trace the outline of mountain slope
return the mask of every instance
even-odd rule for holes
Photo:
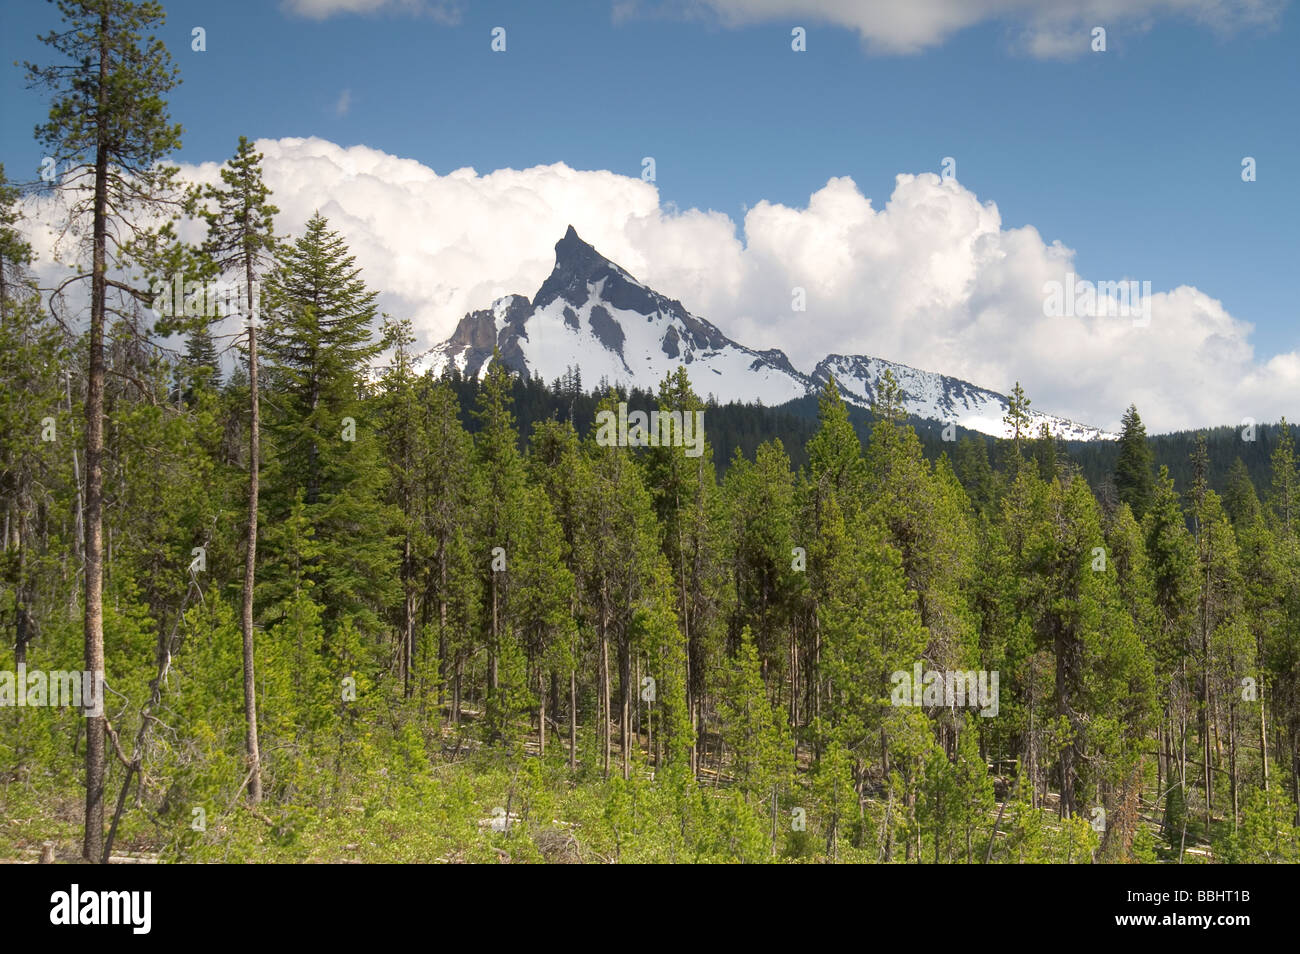
[[[891,369],[903,389],[907,413],[1000,436],[1008,400],[1002,395],[955,378],[868,356],[831,355],[821,361],[810,376],[796,370],[781,350],[755,351],[730,339],[713,324],[689,312],[680,302],[656,293],[582,240],[571,225],[556,246],[556,264],[531,301],[519,295],[504,296],[487,309],[467,313],[449,339],[433,349],[430,360],[435,373],[452,364],[468,376],[479,377],[496,346],[508,368],[549,382],[578,367],[588,388],[602,381],[653,391],[667,374],[684,364],[696,392],[724,403],[732,401],[778,405],[819,390],[832,374],[848,402],[867,407],[885,371]],[[1081,441],[1110,436],[1095,428],[1037,412],[1033,413],[1033,430],[1043,421],[1062,438]]]
[[[1003,418],[1010,406],[1006,396],[959,379],[868,356],[831,355],[818,363],[811,376],[814,385],[820,389],[832,374],[845,400],[869,408],[886,370],[891,370],[903,393],[905,410],[910,414],[929,420],[955,423],[968,429],[995,436],[1006,436]],[[1114,437],[1096,428],[1037,411],[1030,407],[1030,436],[1036,436],[1041,424],[1045,423],[1058,439],[1076,441]]]

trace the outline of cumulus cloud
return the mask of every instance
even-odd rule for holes
[[[314,20],[323,20],[342,14],[367,15],[379,13],[401,13],[427,16],[446,25],[454,25],[460,22],[461,17],[460,4],[451,0],[284,0],[283,7],[290,14]]]
[[[362,146],[345,147],[314,139],[261,140],[266,179],[280,208],[279,230],[297,233],[317,208],[344,235],[385,311],[412,319],[425,347],[446,339],[462,316],[509,292],[531,296],[552,269],[555,243],[571,223],[582,237],[645,283],[713,322],[734,339],[755,348],[780,347],[805,372],[828,353],[876,355],[1006,392],[1018,379],[1039,409],[1114,430],[1126,405],[1135,401],[1152,431],[1297,416],[1300,411],[1300,351],[1261,359],[1251,347],[1252,326],[1191,285],[1151,290],[1147,320],[1047,315],[1045,291],[1074,273],[1074,251],[1029,227],[1003,228],[999,211],[954,180],[929,174],[897,176],[893,193],[880,209],[848,177],[832,178],[799,208],[761,201],[738,223],[720,212],[666,208],[653,184],[605,171],[579,171],[562,164],[479,173],[469,167],[440,175],[421,163]],[[217,162],[183,169],[195,181],[217,181]],[[1089,282],[1141,279],[1141,275],[1078,275]],[[792,312],[794,288],[805,290],[806,312]]]
[[[1000,21],[1013,27],[1013,34],[1026,51],[1037,57],[1073,56],[1088,51],[1092,26],[1145,28],[1153,19],[1176,16],[1188,18],[1222,32],[1249,26],[1275,27],[1286,0],[912,0],[902,3],[863,2],[859,0],[697,0],[683,5],[682,0],[618,0],[614,8],[616,19],[653,14],[697,15],[709,10],[724,26],[737,26],[774,21],[824,23],[856,31],[871,50],[890,53],[911,53],[940,44],[957,32],[985,21]]]

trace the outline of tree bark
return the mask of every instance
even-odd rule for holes
[[[1261,678],[1259,686],[1260,716],[1260,728],[1259,732],[1262,763],[1263,785],[1265,791],[1269,791],[1269,773],[1267,747],[1266,722],[1264,691],[1263,681]]]
[[[98,114],[101,122],[96,150],[92,233],[93,247],[91,309],[86,406],[86,485],[84,529],[85,570],[84,641],[85,668],[96,680],[104,670],[103,624],[103,500],[104,331],[106,300],[106,260],[108,152],[107,131],[103,126],[108,111],[109,13],[106,6],[99,17]],[[105,729],[103,715],[87,716],[87,734],[83,857],[87,862],[100,863],[104,841]],[[102,699],[103,685],[96,688]]]
[[[250,400],[249,479],[246,558],[242,597],[242,654],[246,735],[246,755],[250,776],[248,794],[250,802],[255,805],[262,801],[262,790],[255,687],[254,623],[253,609],[258,525],[260,452],[260,414],[256,326],[254,318],[254,292],[252,263],[247,261],[245,270],[248,314],[249,370]]]
[[[570,676],[569,729],[569,767],[571,771],[576,769],[577,704],[576,669],[571,669]]]

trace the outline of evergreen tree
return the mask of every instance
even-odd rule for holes
[[[273,521],[282,518],[300,494],[321,555],[309,571],[328,626],[338,628],[351,619],[363,636],[378,636],[382,628],[379,618],[395,587],[391,574],[396,548],[388,533],[394,519],[384,497],[388,478],[366,400],[370,362],[381,346],[371,338],[375,293],[368,290],[343,240],[318,213],[310,219],[303,235],[281,253],[267,283],[266,349],[279,410],[269,426],[277,447],[270,467],[268,501]]]
[[[221,187],[206,186],[201,193],[204,204],[199,212],[208,228],[201,252],[215,274],[235,273],[239,278],[240,302],[246,327],[249,395],[249,424],[248,493],[245,560],[241,614],[247,755],[250,765],[249,799],[255,804],[261,800],[260,756],[257,729],[254,646],[254,613],[261,460],[261,413],[257,327],[261,302],[257,284],[277,248],[273,218],[280,211],[269,202],[270,192],[262,180],[261,157],[241,135],[235,155],[220,168]],[[193,335],[207,335],[207,330],[199,327]]]
[[[1238,456],[1234,460],[1228,474],[1227,485],[1223,495],[1223,505],[1235,528],[1251,524],[1261,517],[1262,511],[1257,493],[1243,460]]]
[[[1058,477],[1059,470],[1058,452],[1055,439],[1047,422],[1041,422],[1038,434],[1033,446],[1033,455],[1036,462],[1040,479],[1049,484]]]
[[[31,249],[16,226],[23,217],[18,207],[19,190],[8,186],[0,164],[0,379],[5,385],[0,394],[0,498],[3,502],[4,539],[0,543],[0,583],[11,594],[15,665],[25,662],[29,644],[36,639],[40,625],[37,613],[39,565],[36,554],[49,548],[50,530],[42,528],[60,508],[60,497],[67,500],[67,489],[57,453],[57,443],[42,439],[47,425],[52,424],[57,434],[71,431],[71,407],[61,411],[61,374],[68,360],[58,328],[41,306],[29,268],[33,261]]]
[[[535,693],[539,754],[545,755],[549,691],[553,681],[550,676],[559,666],[573,626],[574,577],[566,565],[568,547],[545,491],[531,486],[525,494],[519,552],[514,573],[515,597],[519,606],[519,629],[532,676],[530,683]],[[551,699],[551,707],[559,702]]]
[[[623,778],[630,776],[632,700],[636,694],[633,684],[633,658],[643,646],[636,645],[637,608],[661,594],[660,583],[669,577],[661,551],[651,497],[627,447],[597,444],[594,433],[585,445],[587,463],[581,506],[582,516],[578,547],[585,602],[596,632],[599,711],[598,721],[602,729],[602,772],[608,777],[612,756],[611,721],[619,722]],[[616,413],[617,395],[612,392],[600,403],[600,410]],[[610,663],[618,666],[618,700],[614,699]]]
[[[418,432],[424,441],[423,454],[417,455],[418,481],[423,500],[418,508],[426,524],[414,538],[427,546],[427,552],[415,554],[425,569],[422,625],[434,644],[424,649],[425,657],[436,657],[436,674],[432,675],[441,705],[448,685],[452,690],[450,713],[453,724],[460,724],[464,666],[476,643],[475,628],[479,621],[481,564],[474,558],[467,529],[473,524],[472,508],[478,496],[472,464],[474,457],[473,441],[460,422],[460,405],[451,383],[426,377],[421,383],[417,406],[424,411]],[[429,680],[426,667],[422,667],[421,698]]]
[[[414,693],[416,641],[416,606],[419,588],[417,562],[426,549],[423,534],[425,521],[421,506],[424,501],[420,488],[422,458],[426,450],[411,352],[414,336],[409,319],[395,321],[385,316],[382,340],[392,351],[392,359],[381,379],[382,394],[380,402],[379,426],[384,438],[384,450],[390,473],[390,502],[400,514],[402,608],[397,623],[399,630],[399,670],[404,696],[409,698]]]
[[[108,277],[111,265],[127,265],[131,250],[123,237],[140,234],[149,218],[173,201],[175,169],[163,160],[180,146],[181,127],[170,122],[165,96],[178,84],[177,72],[162,41],[154,34],[164,26],[165,14],[160,3],[125,0],[58,0],[65,27],[39,38],[67,61],[47,66],[26,64],[29,83],[50,90],[53,100],[48,120],[35,131],[55,166],[67,169],[58,184],[70,198],[69,222],[82,227],[90,239],[90,300],[85,408],[84,578],[85,670],[96,673],[104,671],[103,568],[104,430],[104,344],[107,315],[123,313],[110,302],[110,287],[138,301],[148,296]],[[105,719],[101,714],[87,719],[84,860],[104,862],[103,799],[106,751]]]
[[[718,499],[711,447],[700,432],[700,454],[690,457],[683,446],[668,445],[652,446],[644,454],[646,481],[652,490],[658,522],[662,530],[662,550],[673,574],[676,596],[675,609],[687,650],[686,690],[693,728],[698,728],[704,694],[705,676],[713,661],[723,576],[716,531]],[[674,421],[679,414],[684,425],[693,425],[698,411],[700,421],[707,412],[692,388],[685,366],[680,366],[660,383],[658,398],[659,413]]]
[[[1188,670],[1198,585],[1195,566],[1195,544],[1187,529],[1184,515],[1167,468],[1162,467],[1156,482],[1151,507],[1143,521],[1143,531],[1158,627],[1149,639],[1160,677],[1159,692],[1165,724],[1160,755],[1165,766],[1166,788],[1176,779],[1181,787],[1186,785],[1186,730],[1191,687]]]
[[[1150,505],[1154,486],[1153,469],[1153,455],[1147,439],[1145,428],[1134,405],[1130,405],[1123,416],[1121,434],[1119,440],[1119,456],[1115,468],[1114,479],[1120,501],[1128,504],[1136,519],[1140,522]]]
[[[779,793],[792,782],[794,773],[792,749],[780,707],[771,705],[760,669],[758,653],[747,627],[742,631],[736,656],[722,674],[718,697],[719,714],[724,728],[722,740],[733,756],[733,772],[740,786],[747,794],[756,793],[761,801],[770,801],[773,810],[771,821],[775,832]]]
[[[995,476],[989,461],[987,444],[984,439],[965,436],[958,442],[955,458],[956,471],[976,513],[983,515],[992,515],[996,498]]]
[[[1013,478],[1018,473],[1023,461],[1021,442],[1028,438],[1031,419],[1029,408],[1032,402],[1028,399],[1019,381],[1017,381],[1008,399],[1008,408],[1003,418],[1004,431],[1010,439],[1008,470]]]
[[[479,563],[484,597],[482,630],[487,640],[489,726],[494,733],[503,732],[510,713],[508,703],[497,693],[501,685],[500,662],[503,654],[514,653],[511,559],[521,559],[519,519],[525,500],[525,472],[511,407],[510,376],[496,352],[485,377],[475,414],[480,428],[475,440],[476,498],[476,538],[482,548]]]
[[[1300,531],[1300,471],[1297,466],[1294,439],[1284,416],[1279,423],[1280,436],[1271,458],[1272,480],[1269,498],[1273,515],[1285,534],[1294,534]]]

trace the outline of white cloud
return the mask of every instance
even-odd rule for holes
[[[985,21],[1001,21],[1018,29],[1018,40],[1031,55],[1042,57],[1070,56],[1088,52],[1093,26],[1144,28],[1156,17],[1182,16],[1224,32],[1246,26],[1273,27],[1277,22],[1286,0],[911,0],[891,3],[856,0],[699,0],[684,7],[679,0],[620,0],[615,6],[616,20],[639,14],[672,12],[698,15],[701,10],[711,11],[724,25],[735,26],[776,21],[799,25],[826,23],[856,31],[871,50],[892,53],[911,53],[940,44],[955,33]]]
[[[454,0],[284,0],[283,7],[288,13],[309,19],[320,20],[343,14],[366,15],[381,13],[397,13],[427,16],[445,25],[457,25],[461,19],[460,4]]]
[[[412,318],[425,346],[446,339],[463,315],[510,291],[531,297],[553,266],[553,246],[571,223],[585,240],[648,284],[753,348],[781,347],[805,373],[826,353],[869,354],[949,374],[1004,392],[1019,379],[1037,408],[1113,430],[1131,400],[1153,431],[1300,415],[1300,351],[1259,359],[1250,344],[1251,325],[1230,314],[1222,303],[1188,285],[1153,292],[1149,326],[1114,318],[1046,318],[1043,286],[1074,271],[1072,249],[1044,240],[1032,226],[1004,230],[996,205],[935,174],[899,175],[889,200],[878,210],[849,178],[832,178],[801,209],[762,201],[738,224],[722,213],[664,208],[654,184],[606,171],[578,171],[561,164],[480,174],[467,168],[440,175],[420,163],[361,146],[345,148],[314,138],[261,140],[266,178],[279,208],[278,230],[297,233],[316,208],[346,237],[384,311]],[[184,169],[195,180],[216,181],[218,163]],[[796,285],[807,290],[807,312],[791,313],[791,293]],[[1090,281],[1137,279],[1142,275],[1080,275]]]
[[[344,89],[340,94],[335,104],[334,109],[335,115],[339,117],[345,117],[351,109],[352,97],[350,89]]]

